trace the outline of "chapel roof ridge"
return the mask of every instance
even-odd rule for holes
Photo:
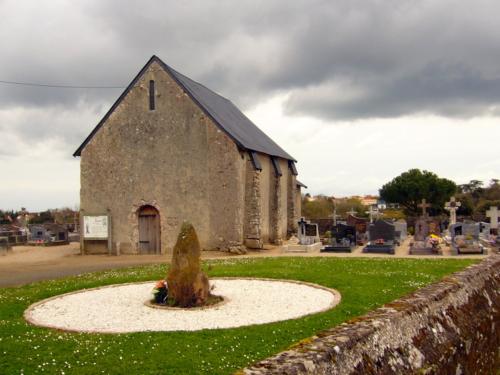
[[[285,151],[261,130],[244,114],[236,107],[232,101],[215,92],[204,85],[193,80],[171,67],[154,53],[149,60],[134,78],[97,125],[85,140],[75,152],[72,156],[80,156],[82,150],[138,81],[144,73],[153,62],[157,62],[179,85],[204,112],[236,143],[239,148],[250,151],[260,152],[271,156],[280,157],[295,162],[297,161]]]

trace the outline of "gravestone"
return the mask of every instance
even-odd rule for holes
[[[349,214],[346,221],[348,226],[354,226],[356,230],[356,241],[357,245],[363,245],[367,243],[368,241],[367,228],[368,224],[366,219],[357,217],[353,215]]]
[[[396,237],[399,243],[400,244],[407,239],[407,225],[406,221],[401,219],[402,220],[398,220],[393,223],[395,227],[396,233]]]
[[[456,224],[456,212],[462,204],[458,201],[456,201],[455,197],[451,197],[449,202],[445,202],[445,210],[449,211],[450,213],[450,225]]]
[[[439,231],[439,227],[438,223],[427,218],[421,217],[415,223],[415,230],[414,241],[410,243],[409,252],[412,255],[431,255],[442,254],[442,253],[437,236]]]
[[[58,224],[52,223],[48,223],[46,224],[38,224],[30,225],[29,228],[30,233],[28,237],[28,243],[31,245],[63,245],[69,243],[68,238],[68,230],[63,226]]]
[[[369,225],[369,242],[367,246],[363,249],[363,252],[368,253],[380,253],[395,254],[395,246],[396,232],[394,224],[383,220],[378,220]]]
[[[352,208],[351,209],[350,211],[347,211],[347,214],[352,216],[356,216],[357,215],[357,211]]]
[[[479,227],[479,236],[483,238],[487,238],[490,236],[491,230],[490,223],[482,222],[480,222],[478,223]]]
[[[484,248],[481,244],[479,240],[480,227],[478,223],[457,223],[450,226],[451,238],[451,243],[452,251],[456,254],[484,254]]]
[[[369,214],[369,220],[371,224],[372,222],[373,224],[374,218],[378,220],[381,215],[381,214],[378,209],[374,209],[373,206],[369,206],[369,211],[367,211],[364,213]]]
[[[320,250],[322,246],[320,240],[319,233],[318,224],[307,221],[302,217],[298,223],[298,243],[291,243],[289,240],[288,244],[282,247],[282,251],[287,252],[315,252]]]
[[[431,207],[431,205],[427,203],[425,198],[423,199],[422,199],[421,203],[417,205],[418,207],[422,209],[422,217],[427,217],[428,215],[427,211],[426,210]]]
[[[302,219],[298,222],[299,227],[299,231],[298,235],[299,239],[299,244],[304,245],[311,245],[320,242],[318,226],[317,224],[304,220],[304,218],[300,218]]]
[[[324,247],[320,252],[351,252],[356,245],[356,228],[345,224],[338,224],[331,229],[332,236],[330,245]]]
[[[421,217],[415,222],[414,239],[416,241],[425,241],[425,240],[429,234],[429,224],[427,219],[423,217]]]
[[[332,215],[333,222],[333,226],[334,228],[337,224],[337,220],[341,218],[341,216],[336,213],[336,209],[335,207]]]
[[[498,220],[499,216],[498,207],[494,206],[491,206],[487,212],[486,210],[486,216],[490,218],[490,228],[491,234],[498,235],[498,229],[499,225]]]
[[[207,276],[201,270],[200,260],[201,254],[201,250],[197,235],[193,226],[189,222],[184,222],[174,247],[171,265],[167,278],[169,293],[172,297],[175,306],[184,307],[202,306],[206,303],[210,294],[209,284]]]

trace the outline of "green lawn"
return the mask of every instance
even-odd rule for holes
[[[312,335],[321,330],[334,326],[393,300],[429,283],[439,280],[445,275],[459,270],[477,261],[462,259],[431,259],[303,258],[290,258],[246,259],[230,259],[205,262],[204,267],[210,276],[247,276],[301,280],[319,284],[339,290],[342,296],[342,302],[334,309],[300,319],[262,325],[220,330],[207,330],[187,333],[177,332],[118,334],[74,334],[30,326],[22,319],[23,312],[31,304],[44,298],[79,289],[126,282],[161,279],[165,274],[165,266],[149,266],[95,273],[53,281],[41,282],[18,288],[0,288],[0,374],[38,373],[63,374],[151,374],[166,373],[170,374],[193,373],[225,374],[230,373],[285,349],[297,342]]]

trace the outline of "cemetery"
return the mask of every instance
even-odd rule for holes
[[[73,217],[74,228],[79,227],[80,257],[120,258],[129,255],[157,256],[158,264],[80,274],[0,290],[0,323],[4,334],[0,338],[0,352],[9,360],[1,364],[5,373],[115,373],[298,374],[337,373],[340,367],[348,373],[419,373],[436,368],[438,373],[461,373],[462,369],[492,369],[500,345],[497,322],[500,317],[498,235],[498,207],[483,199],[475,214],[462,215],[471,196],[455,196],[456,184],[426,171],[410,170],[380,188],[380,197],[370,195],[360,199],[346,199],[341,213],[334,197],[321,197],[328,207],[327,215],[310,217],[303,208],[307,201],[301,190],[308,187],[297,180],[297,160],[275,143],[227,99],[170,67],[155,55],[144,66],[72,156],[81,158],[80,210]],[[0,254],[9,257],[14,245],[60,245],[69,243],[68,226],[51,223],[23,223],[23,230],[0,230]],[[202,260],[203,250],[225,252],[221,259]],[[429,185],[426,189],[403,180],[408,176],[419,177]]]
[[[247,374],[267,373],[270,367],[289,374],[288,366],[300,366],[297,361],[310,361],[316,366],[325,366],[317,359],[308,359],[308,338],[323,330],[342,336],[349,326],[348,337],[356,337],[359,323],[340,324],[367,313],[367,319],[379,319],[380,314],[386,314],[389,326],[373,333],[376,337],[383,338],[395,329],[389,322],[401,320],[385,307],[371,318],[370,311],[377,307],[399,305],[397,299],[429,284],[438,281],[444,276],[474,264],[485,269],[482,273],[473,272],[478,287],[492,276],[488,294],[499,280],[494,274],[499,257],[493,257],[491,263],[459,257],[473,252],[481,234],[491,230],[489,223],[457,223],[450,225],[451,248],[458,246],[457,255],[453,259],[395,258],[388,262],[381,258],[318,257],[322,253],[359,251],[366,255],[378,254],[394,256],[395,249],[413,238],[404,220],[381,219],[380,214],[367,221],[367,244],[357,247],[357,233],[363,229],[354,215],[346,217],[359,226],[349,225],[334,213],[329,244],[322,247],[317,225],[303,218],[297,221],[297,234],[282,246],[285,257],[267,258],[240,258],[200,261],[201,247],[194,227],[185,221],[178,236],[169,267],[156,265],[101,272],[34,284],[29,289],[19,288],[0,289],[0,296],[6,307],[0,314],[11,336],[0,342],[6,353],[27,353],[35,342],[50,343],[47,347],[37,345],[37,352],[42,355],[50,347],[56,364],[41,362],[33,356],[11,361],[13,367],[56,369],[67,371],[72,368],[95,366],[104,369],[150,372],[188,368],[197,373],[233,373],[242,369]],[[440,225],[426,213],[426,204],[424,200],[420,205],[423,210],[415,225],[415,241],[426,241],[431,235],[441,239]],[[305,350],[284,362],[272,356],[301,341]],[[365,347],[364,339],[359,338],[351,354],[375,361],[377,354]],[[333,352],[319,339],[316,345],[350,366],[350,356],[344,357],[338,352]],[[415,310],[420,320],[404,323],[432,325],[428,314]],[[408,343],[386,344],[391,355],[397,356]],[[461,301],[459,295],[465,288],[439,293]],[[399,365],[406,369],[415,365],[402,356]],[[433,287],[429,287],[429,298],[436,303],[449,303],[432,296]],[[163,347],[176,347],[177,351],[163,351]],[[300,253],[317,255],[313,257],[297,257]],[[414,309],[422,309],[426,306],[416,303]],[[483,322],[493,317],[488,315],[480,318]],[[467,246],[461,246],[461,235]],[[144,341],[152,350],[143,348]],[[463,276],[469,283],[472,276]],[[81,353],[73,358],[69,353]],[[288,351],[278,355],[289,356]],[[343,341],[335,345],[343,347]]]
[[[8,333],[0,341],[0,350],[9,357],[6,371],[22,368],[26,372],[84,372],[93,367],[105,372],[155,373],[160,372],[223,374],[239,372],[247,374],[292,373],[297,369],[307,369],[300,373],[315,374],[326,368],[333,373],[340,367],[354,371],[359,365],[366,369],[392,362],[401,374],[434,365],[446,370],[450,362],[441,362],[436,356],[453,359],[452,365],[473,368],[466,355],[453,356],[448,348],[464,347],[474,337],[468,354],[480,359],[485,369],[493,367],[491,360],[498,346],[493,322],[500,317],[486,311],[500,312],[498,292],[500,258],[493,254],[497,249],[498,208],[493,206],[487,210],[487,221],[475,221],[456,216],[460,202],[452,197],[443,206],[450,217],[432,215],[432,206],[423,198],[417,205],[421,212],[409,220],[384,217],[384,211],[368,207],[363,218],[352,210],[341,215],[334,210],[331,219],[323,221],[323,234],[317,224],[303,216],[295,222],[296,231],[275,247],[274,255],[266,257],[267,249],[255,249],[244,256],[232,255],[216,260],[201,260],[202,247],[194,226],[183,221],[171,254],[158,255],[169,258],[168,263],[97,272],[0,290],[2,328]],[[109,241],[110,216],[84,216],[82,230],[88,241]],[[67,234],[55,225],[31,225],[28,241],[67,241]],[[407,352],[420,353],[420,362],[413,361]],[[7,237],[2,243],[5,254],[11,247]],[[443,330],[437,339],[432,330]],[[463,312],[475,319],[461,319]],[[411,332],[425,332],[424,336],[414,336]],[[373,349],[373,343],[385,353]],[[446,309],[448,317],[441,316]]]
[[[68,236],[68,230],[63,226],[58,224],[52,223],[47,224],[34,224],[28,226],[29,230],[28,240],[28,244],[31,245],[54,246],[67,244],[69,243]]]

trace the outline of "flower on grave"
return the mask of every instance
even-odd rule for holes
[[[384,239],[380,238],[381,239],[378,239],[374,241],[376,243],[374,244],[383,245],[385,243]]]
[[[428,243],[431,247],[435,249],[439,248],[440,241],[441,241],[439,236],[435,235],[436,234],[431,234],[428,239]]]
[[[166,280],[159,280],[155,285],[155,286],[152,292],[154,297],[154,302],[158,304],[166,304],[168,295],[168,285]]]

